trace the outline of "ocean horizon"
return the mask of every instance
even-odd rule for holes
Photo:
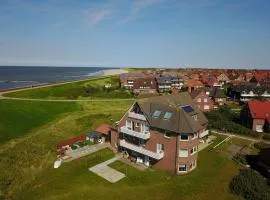
[[[0,66],[0,90],[4,90],[18,88],[37,86],[47,84],[57,83],[62,82],[76,80],[80,80],[89,78],[94,77],[100,77],[104,75],[104,70],[119,69],[114,67],[74,67],[66,66],[68,67],[60,66],[4,66]]]

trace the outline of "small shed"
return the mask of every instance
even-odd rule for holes
[[[105,141],[109,141],[110,139],[110,125],[106,124],[102,124],[94,130],[96,131],[94,132],[101,134]]]

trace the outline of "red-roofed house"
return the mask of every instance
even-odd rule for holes
[[[186,82],[186,87],[188,88],[188,92],[191,92],[196,89],[204,87],[203,83],[201,81],[195,80],[190,80]]]
[[[255,100],[253,101],[249,101],[244,107],[241,112],[241,119],[243,123],[244,124],[248,127],[257,132],[269,132],[270,128],[270,101],[263,101]]]

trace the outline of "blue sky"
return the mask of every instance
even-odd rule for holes
[[[0,65],[46,65],[69,66],[107,66],[122,67],[126,66],[141,67],[175,67],[179,66],[210,67],[270,68],[270,0],[106,0],[13,0],[0,0]]]

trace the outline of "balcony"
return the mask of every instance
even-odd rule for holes
[[[206,130],[199,134],[199,137],[202,138],[208,135],[209,135],[209,130]]]
[[[164,153],[163,151],[159,152],[156,152],[150,151],[142,147],[129,143],[124,140],[120,140],[120,146],[121,146],[134,151],[139,153],[150,157],[158,160],[162,159],[164,157]]]
[[[138,132],[131,130],[124,126],[120,128],[120,131],[125,134],[139,138],[143,139],[145,140],[150,138],[150,132],[143,132],[145,133],[141,132]]]
[[[141,120],[144,121],[146,121],[146,117],[144,115],[132,112],[128,112],[128,117]]]

